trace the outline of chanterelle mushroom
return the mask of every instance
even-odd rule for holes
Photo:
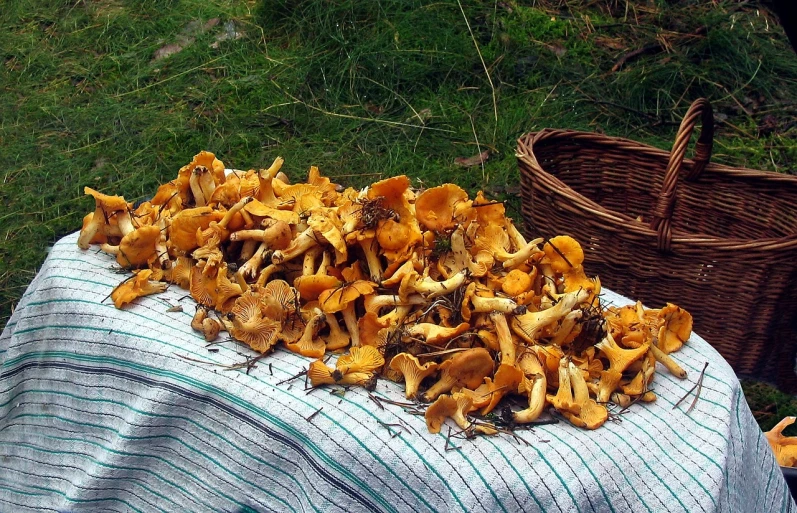
[[[784,418],[769,431],[764,433],[766,438],[770,445],[777,461],[780,466],[791,467],[797,466],[797,437],[785,437],[782,433],[785,428],[794,423],[797,417],[791,416]]]
[[[425,378],[435,373],[438,368],[438,364],[434,362],[429,362],[422,365],[416,357],[408,353],[400,353],[393,357],[390,363],[390,368],[401,373],[403,375],[405,383],[405,395],[407,399],[414,399],[421,383]]]
[[[133,278],[124,282],[115,288],[111,294],[111,298],[117,308],[121,308],[135,299],[147,295],[165,291],[168,285],[164,283],[149,280],[153,273],[151,269],[144,269],[136,273]]]
[[[433,401],[441,394],[449,391],[456,386],[474,389],[481,384],[484,378],[492,374],[494,367],[494,363],[489,351],[483,348],[471,348],[456,354],[452,359],[445,362],[440,367],[442,372],[438,381],[423,394],[424,401]]]

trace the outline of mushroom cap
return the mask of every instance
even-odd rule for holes
[[[488,350],[481,348],[472,348],[456,354],[451,360],[451,365],[447,368],[447,373],[456,380],[458,386],[474,389],[480,385],[486,376],[491,375],[494,369],[494,361]]]
[[[197,167],[205,167],[210,171],[216,184],[224,183],[226,179],[225,168],[223,162],[216,158],[212,152],[206,151],[201,151],[195,156],[189,165],[192,172]]]
[[[389,208],[393,208],[395,204],[403,201],[405,193],[408,189],[410,185],[410,179],[405,175],[399,175],[376,182],[369,186],[367,196],[370,200],[380,197],[384,198],[386,203]]]
[[[470,325],[466,322],[462,322],[458,326],[452,327],[440,326],[433,323],[418,323],[412,326],[408,329],[408,333],[413,336],[421,336],[428,344],[439,345],[444,343],[466,332],[470,329]]]
[[[343,374],[347,374],[351,372],[373,372],[383,366],[385,362],[384,358],[376,347],[367,345],[351,347],[349,354],[340,356],[336,364],[336,369]]]
[[[320,207],[325,207],[323,199],[324,191],[319,187],[304,183],[292,185],[285,188],[280,194],[280,200],[285,203],[293,205],[293,211],[301,216],[302,214],[311,212]]]
[[[514,297],[530,290],[533,284],[531,276],[529,274],[518,269],[513,269],[505,276],[500,289],[507,295]]]
[[[156,246],[161,237],[161,232],[159,226],[145,225],[134,230],[123,237],[119,245],[119,251],[115,258],[121,267],[132,267],[136,268],[141,267],[154,260],[157,256]]]
[[[263,218],[269,218],[278,221],[282,221],[286,223],[295,225],[299,223],[299,215],[291,210],[282,210],[267,206],[257,199],[253,199],[252,201],[243,207],[243,210],[252,215]]]
[[[194,300],[203,305],[211,307],[215,307],[217,301],[216,284],[216,274],[204,273],[206,265],[201,265],[198,263],[191,268],[190,275],[189,291]]]
[[[693,321],[691,314],[685,310],[673,304],[668,303],[665,307],[660,310],[658,316],[663,322],[658,334],[658,346],[666,355],[681,348],[684,342],[691,336]]]
[[[433,434],[439,433],[446,418],[451,417],[457,412],[458,408],[457,402],[451,395],[440,395],[433,403],[429,405],[425,413],[425,418],[428,431]]]
[[[561,235],[549,239],[544,245],[543,249],[545,253],[545,257],[554,272],[563,273],[567,272],[571,269],[582,265],[584,260],[584,254],[580,244],[572,237],[565,235]]]
[[[84,194],[92,196],[95,200],[96,205],[101,208],[107,214],[111,214],[115,212],[127,210],[130,206],[122,196],[104,194],[89,187],[84,187]]]
[[[429,362],[422,365],[416,357],[406,352],[402,352],[393,357],[390,362],[390,369],[400,372],[403,376],[405,381],[405,397],[408,399],[414,399],[417,394],[419,386],[426,377],[436,372],[439,366],[436,362]]]
[[[523,378],[523,372],[514,365],[506,364],[501,364],[492,379],[488,378],[484,381],[488,383],[491,395],[490,402],[480,411],[483,416],[492,411],[506,394],[516,392]]]
[[[417,196],[415,204],[415,213],[419,223],[429,230],[436,232],[444,232],[454,228],[456,224],[465,224],[476,216],[471,206],[472,202],[468,198],[467,192],[457,185],[448,183],[428,189]]]
[[[309,226],[313,229],[315,233],[323,237],[335,250],[337,263],[342,263],[346,261],[348,257],[348,248],[341,232],[342,223],[332,208],[316,208],[311,214],[307,222]]]
[[[333,369],[329,368],[321,359],[311,362],[308,368],[307,375],[310,380],[312,386],[315,387],[325,384],[335,384],[335,381],[332,376]]]
[[[148,280],[152,276],[153,271],[149,269],[144,269],[136,273],[132,279],[129,279],[118,286],[111,292],[111,298],[117,308],[121,308],[135,299],[142,296],[165,291],[167,284]]]
[[[294,342],[286,343],[285,346],[291,351],[308,357],[317,358],[322,358],[326,351],[326,343],[320,338],[316,337],[316,333],[325,320],[325,314],[315,307],[312,317],[305,326],[302,336]]]
[[[299,276],[294,281],[294,287],[298,292],[301,299],[305,301],[310,301],[317,300],[323,291],[335,289],[343,285],[343,283],[335,277],[331,275],[327,275],[313,274],[315,275]]]
[[[181,189],[177,181],[171,181],[159,186],[156,193],[151,200],[152,205],[167,205],[172,212],[176,212],[182,209],[183,202],[180,195]],[[188,185],[187,180],[185,183],[186,189]]]
[[[172,283],[176,284],[182,288],[187,290],[190,286],[190,278],[191,270],[195,263],[192,258],[183,256],[178,256],[175,262],[168,271],[168,280]]]
[[[479,208],[473,208],[476,212],[476,220],[480,227],[491,225],[495,225],[503,227],[509,221],[506,217],[505,205],[501,201],[491,201],[486,199],[482,191],[479,191],[473,201],[473,206]]]
[[[228,276],[227,268],[227,264],[223,263],[218,269],[216,277],[216,285],[215,289],[216,295],[216,300],[215,309],[224,312],[228,312],[232,307],[235,299],[243,293],[241,286],[236,282],[231,281]]]
[[[281,328],[281,322],[263,317],[261,296],[259,292],[249,290],[237,298],[231,310],[233,316],[230,334],[233,338],[249,345],[253,350],[263,353],[267,352],[277,343]]]
[[[197,238],[197,231],[201,232],[209,228],[211,222],[218,222],[224,217],[224,213],[206,206],[181,210],[171,218],[171,223],[168,230],[168,239],[172,246],[185,253],[189,252],[200,246]]]
[[[289,313],[295,312],[299,305],[298,292],[284,280],[270,280],[262,290],[262,294],[263,302],[266,307],[263,312],[263,314],[275,320],[282,322]]]
[[[353,282],[344,284],[334,289],[328,289],[324,291],[319,295],[318,300],[323,311],[327,313],[335,313],[343,310],[352,302],[361,296],[373,293],[376,284],[363,280],[358,280]]]

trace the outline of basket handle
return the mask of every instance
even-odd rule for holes
[[[694,101],[689,108],[681,123],[674,142],[665,174],[663,185],[657,203],[652,211],[653,218],[650,227],[658,232],[657,243],[660,252],[670,252],[672,235],[671,220],[674,209],[679,175],[688,144],[698,119],[701,121],[702,129],[695,147],[694,165],[684,179],[691,181],[697,179],[710,160],[713,145],[714,125],[713,113],[711,105],[707,99],[701,98]]]

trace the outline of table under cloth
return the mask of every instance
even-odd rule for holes
[[[95,250],[80,251],[74,233],[56,243],[0,335],[0,511],[118,510],[123,511],[528,511],[793,511],[794,505],[780,470],[747,405],[734,372],[711,346],[695,334],[675,357],[690,375],[681,381],[659,366],[652,387],[659,399],[651,404],[636,404],[596,431],[587,431],[562,422],[505,435],[448,441],[447,432],[428,434],[423,417],[410,415],[399,406],[374,402],[362,388],[331,394],[329,389],[305,390],[303,379],[286,380],[306,368],[310,360],[281,349],[263,359],[251,371],[223,369],[254,354],[236,342],[217,343],[210,352],[204,339],[189,327],[195,304],[179,287],[141,299],[118,311],[107,296],[123,279],[112,258]],[[403,402],[403,386],[381,379],[373,395]],[[673,408],[695,383],[706,361],[708,365],[695,408],[687,414],[692,398]],[[604,300],[623,305],[629,300],[605,290]],[[184,311],[167,311],[180,303]]]

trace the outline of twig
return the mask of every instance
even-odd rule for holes
[[[692,403],[685,413],[689,414],[694,409],[700,396],[702,389],[702,385],[706,369],[708,365],[708,362],[705,362],[703,370],[702,370],[697,383],[697,390],[695,394],[695,397]]]
[[[307,417],[304,419],[308,422],[310,422],[312,419],[314,417],[323,410],[323,406],[311,414]]]
[[[277,383],[277,385],[280,385],[291,381],[298,378],[307,373],[307,370],[303,370],[298,373],[288,378]]]
[[[452,427],[448,426],[448,433],[445,439],[446,441],[444,449],[446,453],[450,450],[458,450],[462,447],[460,446],[455,446],[451,441],[451,428]]]
[[[698,379],[694,386],[688,390],[686,394],[673,406],[673,410],[677,408],[682,402],[686,400],[693,391],[697,390],[694,401],[686,413],[688,414],[693,408],[695,405],[702,389],[702,382],[704,377],[705,371],[708,365],[708,362],[705,362],[704,366]]]
[[[370,392],[368,392],[368,395],[369,399],[373,401],[379,408],[379,409],[384,410],[384,406],[381,403],[379,398]]]
[[[400,430],[404,428],[401,424],[395,423],[388,423],[377,420],[377,423],[388,430],[391,435],[391,438],[394,438],[402,432]],[[397,428],[394,432],[394,428]]]

